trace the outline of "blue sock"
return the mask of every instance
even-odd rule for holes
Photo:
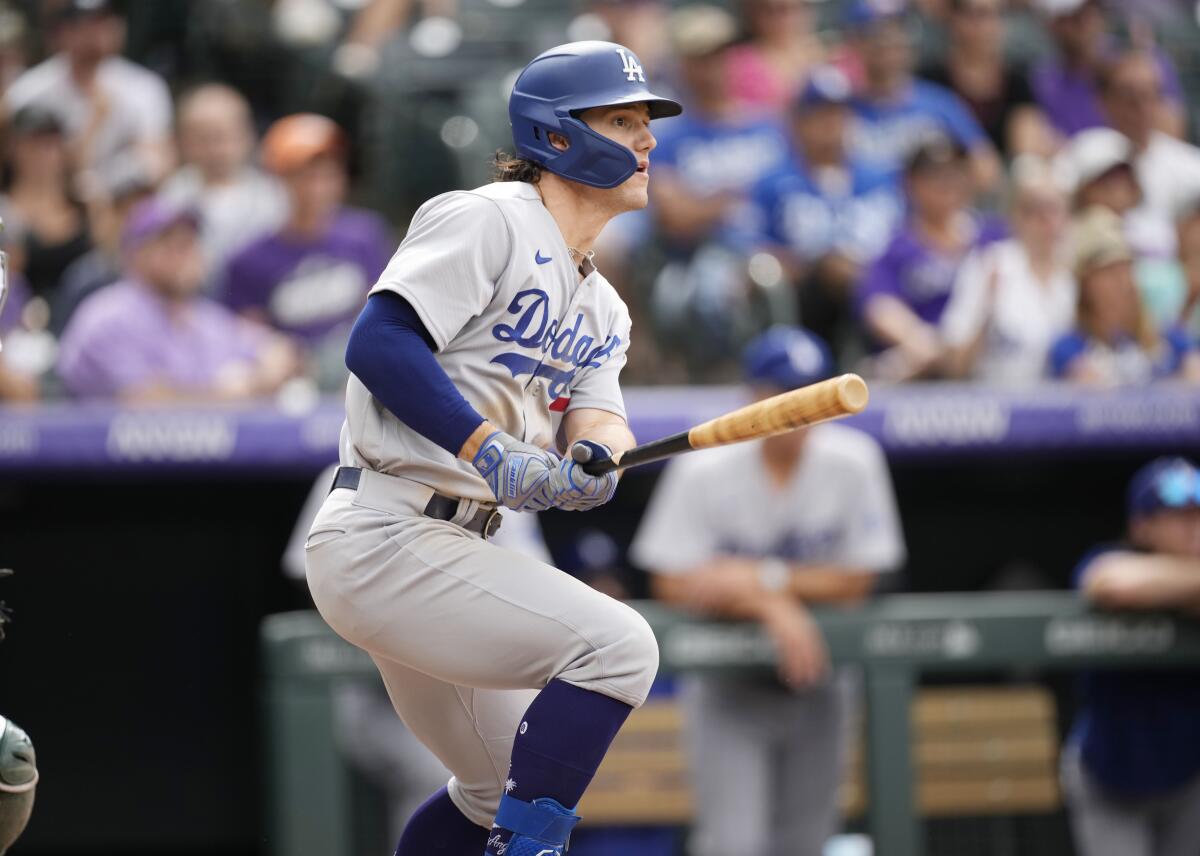
[[[467,819],[449,798],[446,788],[442,788],[425,802],[414,814],[406,826],[395,852],[395,856],[431,856],[436,853],[445,856],[473,856],[486,846],[488,831]]]
[[[632,710],[632,706],[603,695],[554,679],[541,691],[527,710],[516,735],[505,790],[509,797],[526,802],[541,798],[553,799],[562,806],[571,809],[578,804],[614,738]],[[511,831],[494,826],[486,846],[488,856],[502,856],[511,837]]]

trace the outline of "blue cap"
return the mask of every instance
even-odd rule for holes
[[[902,16],[906,13],[907,0],[854,0],[848,6],[845,17],[846,26],[851,29],[863,29],[868,28],[882,21]]]
[[[853,95],[853,87],[848,77],[838,68],[831,66],[824,66],[814,69],[795,104],[796,109],[801,111],[824,105],[844,105],[850,102]]]
[[[785,391],[808,385],[831,377],[834,372],[833,360],[828,347],[820,338],[800,328],[780,325],[769,329],[750,342],[743,353],[743,368],[746,381],[751,384],[775,387]]]
[[[1137,471],[1130,482],[1127,493],[1127,509],[1129,517],[1138,517],[1166,509],[1200,508],[1200,471],[1189,461],[1180,457],[1165,457],[1154,460]]]

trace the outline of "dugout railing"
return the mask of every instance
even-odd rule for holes
[[[1016,670],[1074,670],[1084,668],[1166,668],[1200,664],[1200,623],[1172,615],[1096,612],[1072,593],[889,595],[856,610],[816,612],[834,662],[862,667],[865,704],[866,822],[878,856],[921,856],[925,852],[914,784],[912,701],[921,673],[970,674]],[[272,856],[349,856],[353,834],[351,778],[333,740],[331,689],[335,682],[374,674],[369,658],[334,635],[313,612],[268,616],[262,627],[268,792],[267,842]],[[699,620],[653,603],[637,603],[659,636],[663,671],[679,673],[772,669],[776,658],[769,639],[755,625]]]

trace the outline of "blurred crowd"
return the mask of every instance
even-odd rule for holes
[[[745,0],[714,4],[619,0],[545,4],[536,0],[229,0],[220,4],[99,0],[8,1],[0,5],[0,83],[4,88],[0,213],[14,294],[1,319],[0,400],[30,401],[52,397],[214,400],[339,391],[346,377],[341,354],[350,325],[417,205],[432,193],[487,181],[487,154],[506,145],[505,74],[548,45],[576,38],[609,38],[632,46],[653,82],[686,103],[684,116],[655,123],[650,208],[618,217],[602,236],[596,260],[630,305],[636,328],[627,383],[730,381],[745,343],[772,324],[800,325],[828,344],[839,367],[886,381],[953,378],[1019,386],[1054,378],[1106,387],[1169,378],[1200,382],[1200,155],[1188,106],[1191,56],[1170,51],[1170,32],[1199,32],[1188,4],[1086,0]]]

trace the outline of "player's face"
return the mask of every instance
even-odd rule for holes
[[[592,130],[631,150],[637,158],[638,170],[622,184],[606,193],[613,194],[614,207],[624,210],[643,209],[648,203],[648,191],[650,164],[650,153],[656,145],[656,140],[650,130],[650,111],[644,102],[630,105],[594,108],[583,112],[580,117]]]
[[[1134,521],[1131,530],[1131,535],[1136,543],[1157,552],[1181,557],[1200,558],[1200,509],[1189,508],[1185,509],[1164,509]]]

